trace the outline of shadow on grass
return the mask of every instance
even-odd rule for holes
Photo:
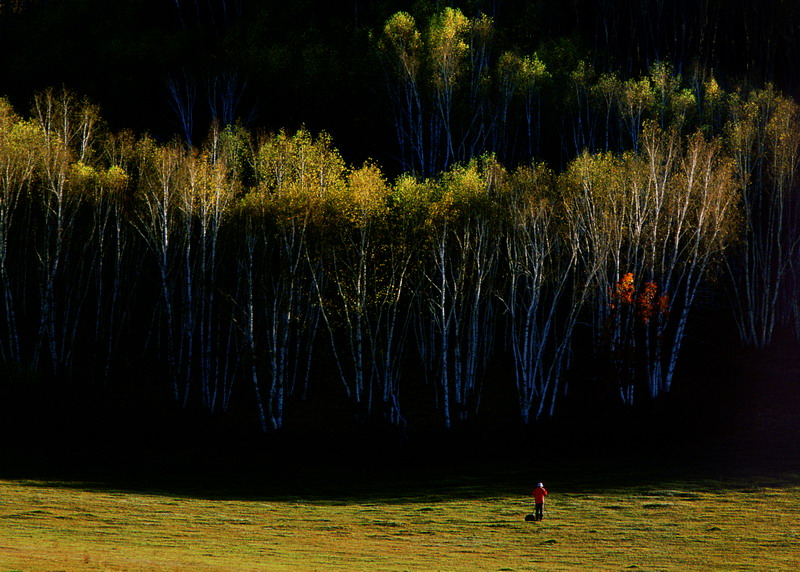
[[[626,455],[602,457],[570,451],[569,455],[551,456],[545,461],[449,458],[445,454],[433,463],[430,459],[396,458],[394,462],[346,459],[339,464],[244,461],[222,465],[214,461],[200,462],[196,459],[161,463],[152,458],[122,466],[71,468],[61,471],[52,469],[42,472],[13,472],[0,475],[33,486],[61,487],[97,491],[145,494],[212,500],[294,502],[317,504],[433,504],[446,501],[514,497],[529,499],[534,483],[544,480],[551,493],[589,495],[623,491],[692,500],[697,494],[731,490],[749,493],[765,488],[796,486],[800,483],[800,463],[794,461],[778,463],[772,456],[761,458],[751,456],[747,465],[737,459],[700,454]]]

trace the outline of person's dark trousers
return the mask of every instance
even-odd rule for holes
[[[535,503],[535,520],[542,520],[543,518],[543,504],[541,504],[537,503],[536,505]]]

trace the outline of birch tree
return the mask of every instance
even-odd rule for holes
[[[572,234],[556,192],[556,176],[543,164],[519,167],[503,187],[502,201],[506,224],[503,234],[503,252],[508,265],[507,289],[502,295],[509,328],[509,344],[514,361],[516,386],[520,415],[526,424],[544,414],[553,414],[575,324],[583,305],[582,294],[576,291],[569,295],[574,284],[579,243]]]
[[[259,142],[256,153],[256,171],[259,183],[246,197],[243,206],[243,295],[239,296],[239,315],[249,356],[245,367],[253,388],[263,431],[283,426],[287,398],[297,390],[298,380],[302,380],[303,396],[307,391],[315,340],[321,314],[328,318],[322,307],[325,300],[322,292],[326,278],[323,272],[316,227],[322,223],[323,207],[330,188],[340,184],[344,167],[341,159],[332,147],[329,137],[322,135],[316,140],[304,129],[292,136],[282,133]]]
[[[764,348],[770,343],[781,306],[781,296],[786,296],[787,276],[798,247],[800,229],[792,207],[796,192],[798,162],[800,147],[800,127],[797,104],[769,87],[746,95],[734,94],[730,106],[731,118],[726,128],[727,140],[735,161],[745,219],[746,235],[738,256],[729,258],[729,266],[736,320],[742,343]]]
[[[160,295],[159,311],[154,318],[156,343],[166,355],[174,400],[179,403],[187,403],[190,366],[185,360],[182,331],[186,326],[181,319],[181,304],[180,297],[183,287],[181,241],[188,238],[181,230],[180,198],[185,176],[185,150],[176,143],[161,146],[149,139],[144,139],[139,143],[138,154],[142,172],[138,191],[139,197],[136,224],[138,230],[149,249],[157,272]]]
[[[663,131],[654,123],[649,123],[641,136],[641,151],[620,157],[583,155],[573,162],[567,172],[567,195],[581,231],[576,235],[586,242],[580,249],[584,271],[594,275],[594,307],[595,340],[598,356],[608,367],[606,374],[614,383],[624,403],[633,405],[639,380],[646,380],[647,393],[651,398],[670,391],[689,316],[705,277],[729,246],[736,241],[737,215],[732,163],[722,152],[719,141],[709,141],[699,132],[683,142],[676,130]]]
[[[577,253],[581,279],[575,286],[576,302],[580,302],[586,289],[591,289],[591,320],[595,350],[607,367],[605,375],[619,392],[622,400],[629,403],[632,398],[634,374],[630,357],[635,340],[630,339],[630,315],[614,311],[610,285],[615,284],[625,274],[628,267],[636,268],[639,262],[627,233],[630,228],[630,207],[623,176],[624,166],[623,159],[610,154],[592,155],[585,152],[571,162],[561,179],[560,186],[565,198],[565,215],[570,237],[578,242]]]
[[[432,155],[429,164],[443,170],[457,159],[457,146],[455,140],[453,116],[456,92],[460,78],[465,71],[469,45],[466,40],[470,29],[470,22],[459,9],[446,7],[443,11],[435,15],[430,22],[427,38],[434,91],[434,100],[437,113],[436,120],[432,122],[431,133],[432,144],[430,149]],[[442,159],[438,160],[439,144],[441,140]],[[438,132],[442,129],[443,141]]]
[[[650,386],[652,395],[670,391],[691,310],[705,278],[729,247],[738,240],[739,224],[738,199],[733,171],[733,162],[721,152],[721,146],[718,140],[709,141],[699,132],[688,139],[676,176],[676,186],[679,191],[668,205],[671,239],[662,259],[668,261],[661,271],[660,282],[664,291],[671,294],[667,299],[662,297],[659,303],[660,311],[673,318],[674,329],[666,352],[665,367],[650,368]],[[657,321],[656,339],[660,342],[668,337],[662,321]]]
[[[518,71],[519,77],[519,85],[523,100],[524,115],[527,129],[527,145],[528,157],[533,157],[539,150],[541,105],[540,100],[540,93],[543,85],[551,76],[543,62],[539,58],[537,53],[521,58]]]
[[[388,237],[389,187],[377,167],[369,164],[348,174],[347,183],[333,199],[333,210],[328,218],[325,256],[332,300],[325,310],[326,324],[336,324],[337,334],[331,336],[338,368],[349,397],[364,415],[370,416],[377,395],[391,419],[399,419],[399,349],[403,341],[397,334],[398,303],[403,289],[403,267],[391,265],[386,241]]]
[[[107,380],[111,370],[112,359],[119,345],[119,334],[126,314],[125,301],[132,298],[138,273],[135,262],[127,258],[127,250],[130,239],[128,225],[123,213],[126,189],[129,183],[129,175],[118,164],[106,169],[80,164],[71,173],[71,183],[80,194],[80,202],[90,210],[90,220],[86,225],[88,232],[86,249],[90,262],[87,270],[90,279],[89,286],[94,300],[92,313],[94,320],[91,363],[95,374]],[[121,283],[126,277],[124,289]]]
[[[193,302],[193,308],[190,315],[198,315],[194,325],[197,341],[201,399],[206,408],[213,411],[219,406],[226,407],[230,397],[231,379],[233,374],[231,362],[234,358],[233,333],[226,325],[227,320],[220,305],[219,291],[223,268],[223,224],[238,190],[239,182],[229,177],[228,165],[220,158],[213,162],[208,151],[187,159],[187,178],[184,208],[188,211],[185,216],[196,220],[196,229],[188,238],[197,243],[197,252],[187,261],[192,267],[187,269],[187,282],[193,290],[187,297]],[[196,273],[196,278],[190,281],[191,273]]]
[[[13,266],[18,263],[20,271],[23,263],[22,257],[13,255],[16,246],[12,240],[16,230],[25,221],[18,219],[30,195],[37,164],[37,153],[42,137],[39,127],[18,117],[7,101],[0,99],[0,288],[2,292],[3,304],[2,321],[3,333],[0,337],[0,358],[7,363],[22,364],[23,352],[18,323],[23,284],[19,283],[18,275]]]
[[[647,374],[650,396],[656,396],[671,389],[679,353],[683,343],[689,316],[705,278],[715,267],[729,247],[736,242],[739,222],[732,161],[723,153],[719,140],[708,140],[699,131],[677,146],[678,135],[675,129],[665,132],[651,124],[642,135],[643,157],[647,165],[648,195],[652,197],[643,243],[648,247],[642,271],[647,275],[637,298],[640,323],[644,327]]]
[[[639,148],[639,138],[645,121],[649,116],[656,101],[656,97],[649,77],[643,77],[637,80],[633,78],[624,81],[622,87],[622,96],[620,102],[620,113],[626,127],[631,147],[636,152]]]
[[[619,121],[614,122],[614,111],[616,110],[621,94],[623,84],[616,73],[604,73],[599,76],[596,83],[592,87],[594,99],[601,101],[604,108],[605,114],[604,145],[603,151],[608,152],[612,150],[612,141],[616,141],[615,134],[618,138],[620,130],[619,125]],[[617,113],[616,118],[620,117]]]
[[[440,403],[446,427],[452,427],[454,412],[457,420],[464,421],[479,409],[482,391],[482,377],[494,344],[495,313],[492,301],[494,279],[496,275],[499,238],[497,231],[497,215],[491,200],[501,169],[491,158],[471,162],[466,166],[456,166],[444,175],[438,196],[431,205],[429,224],[431,235],[424,302],[428,311],[418,318],[432,321],[436,330],[426,332],[436,337],[426,345],[436,348],[437,378]]]
[[[469,21],[468,31],[469,35],[467,60],[469,73],[468,94],[466,103],[467,115],[463,121],[457,155],[461,161],[477,156],[486,151],[492,132],[495,128],[494,111],[490,97],[491,91],[491,52],[494,29],[493,19],[485,14],[480,14]]]
[[[174,75],[170,75],[166,82],[166,86],[169,97],[169,102],[179,122],[181,128],[183,139],[187,147],[191,147],[193,142],[195,115],[195,109],[197,102],[197,91],[195,79],[184,69],[180,76]]]
[[[138,281],[142,268],[141,255],[131,222],[131,204],[136,183],[133,176],[136,164],[136,141],[132,132],[125,131],[118,133],[106,133],[101,146],[103,157],[101,168],[95,172],[90,190],[84,199],[91,211],[92,223],[92,248],[94,252],[93,272],[95,305],[94,318],[94,355],[92,359],[96,374],[103,379],[110,379],[112,366],[121,348],[120,338],[130,319]],[[126,354],[133,354],[132,348],[126,348]]]
[[[54,375],[69,371],[72,366],[82,307],[87,289],[85,281],[88,274],[85,267],[87,260],[77,249],[71,248],[80,202],[78,194],[69,182],[72,170],[81,170],[88,160],[94,136],[93,126],[97,117],[96,108],[85,102],[78,102],[75,96],[66,90],[59,92],[48,90],[34,96],[34,121],[42,133],[42,143],[39,154],[38,171],[41,182],[39,200],[40,226],[38,230],[37,255],[39,262],[39,287],[40,309],[38,334],[32,362],[35,370],[43,353],[49,358],[50,368]]]
[[[422,175],[428,173],[427,155],[425,150],[423,108],[420,77],[423,57],[423,42],[413,17],[404,12],[397,12],[386,23],[378,45],[387,69],[387,85],[393,105],[395,130],[400,150],[401,167],[405,171],[418,173]]]
[[[572,89],[573,108],[574,116],[572,124],[572,155],[577,155],[585,149],[595,151],[596,121],[593,111],[591,97],[591,88],[594,77],[595,71],[591,64],[584,60],[579,61],[575,70],[571,72],[570,77]]]

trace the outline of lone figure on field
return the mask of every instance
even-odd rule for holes
[[[534,520],[539,521],[543,520],[543,509],[544,499],[548,494],[547,490],[544,488],[543,483],[539,482],[536,487],[532,492],[535,500],[535,509]]]

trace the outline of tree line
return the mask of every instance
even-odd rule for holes
[[[404,425],[410,377],[421,376],[430,396],[426,407],[450,428],[477,416],[486,396],[513,382],[514,406],[525,423],[553,414],[568,389],[566,374],[576,359],[594,360],[597,379],[626,404],[670,392],[691,312],[710,283],[728,293],[743,343],[764,347],[781,321],[800,332],[797,170],[800,135],[797,103],[771,88],[724,93],[709,76],[696,101],[676,87],[659,93],[652,75],[636,80],[664,98],[637,109],[630,98],[633,113],[617,115],[631,139],[625,152],[585,147],[558,172],[539,160],[506,167],[494,153],[461,159],[453,154],[440,172],[426,176],[412,169],[390,181],[377,164],[348,165],[326,133],[254,133],[240,126],[215,124],[200,147],[107,129],[96,106],[66,90],[46,90],[35,95],[29,116],[21,116],[5,101],[0,102],[0,356],[5,370],[18,377],[112,383],[136,362],[183,407],[223,413],[237,403],[253,410],[263,431],[280,428],[315,383],[335,383],[360,417]],[[513,365],[512,380],[486,375],[499,363]],[[688,108],[710,121],[690,129]],[[667,85],[678,86],[681,78],[661,65]],[[691,104],[675,108],[672,95],[681,93]]]

